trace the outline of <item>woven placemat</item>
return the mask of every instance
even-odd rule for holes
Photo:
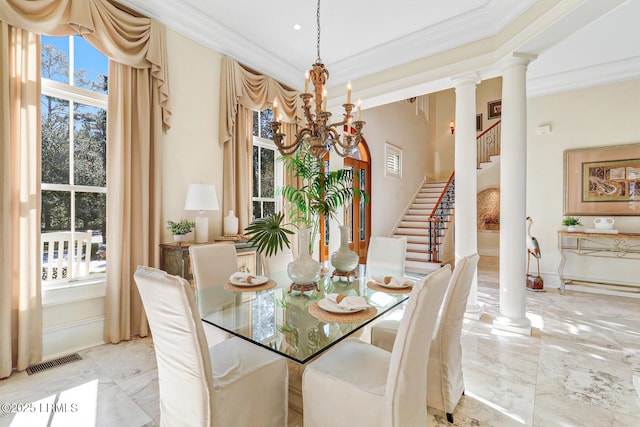
[[[320,320],[328,322],[351,323],[359,322],[367,320],[373,317],[377,314],[377,309],[373,307],[368,307],[367,309],[353,313],[346,313],[342,314],[338,313],[332,313],[321,309],[316,301],[308,309],[309,313]]]
[[[401,294],[410,293],[412,289],[412,287],[400,288],[391,288],[382,286],[373,281],[371,281],[367,283],[367,287],[373,290],[389,293],[399,293]]]
[[[229,291],[236,292],[253,292],[265,290],[270,289],[276,286],[276,282],[270,279],[265,283],[260,285],[252,286],[237,286],[229,282],[225,283],[224,288]]]

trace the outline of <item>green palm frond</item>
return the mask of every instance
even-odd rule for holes
[[[354,175],[353,171],[344,169],[327,172],[323,171],[323,161],[315,159],[305,147],[288,156],[280,157],[286,168],[300,183],[299,187],[287,184],[278,189],[276,194],[281,195],[285,202],[285,208],[288,212],[288,218],[289,224],[302,228],[310,228],[312,236],[316,235],[319,229],[321,216],[327,216],[337,220],[337,212],[340,207],[350,202],[356,194],[367,204],[369,200],[368,194],[357,186],[358,174]],[[250,237],[250,243],[257,248],[260,253],[264,253],[268,256],[275,254],[285,246],[290,247],[290,243],[288,237],[292,232],[283,227],[284,213],[278,213],[271,217],[254,221],[245,231]],[[313,248],[313,237],[309,246]]]
[[[245,229],[245,233],[250,236],[249,242],[252,246],[256,247],[258,252],[263,253],[267,256],[274,255],[285,247],[290,248],[290,241],[288,235],[293,235],[292,231],[282,226],[282,222],[284,218],[284,214],[280,213],[276,213],[271,216],[254,221]]]

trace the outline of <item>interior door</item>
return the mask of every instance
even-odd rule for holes
[[[351,204],[345,207],[344,214],[344,224],[350,227],[350,248],[359,255],[361,264],[366,263],[366,258],[370,236],[371,224],[371,203],[365,203],[364,197],[356,196]],[[353,185],[368,194],[371,199],[372,195],[370,166],[368,148],[364,139],[359,146],[359,150],[352,156],[344,159],[344,168],[352,171],[354,177],[353,181]]]

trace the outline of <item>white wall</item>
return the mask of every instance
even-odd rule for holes
[[[527,136],[527,213],[535,221],[531,233],[538,238],[542,251],[541,268],[546,286],[558,284],[557,272],[560,258],[557,248],[557,231],[563,228],[561,222],[563,215],[563,151],[567,149],[635,143],[640,141],[640,79],[620,83],[546,96],[528,99]],[[618,280],[640,282],[637,278],[638,261],[606,259],[596,260],[588,257],[572,258],[567,263],[565,271],[584,276],[595,276],[603,279],[609,276]],[[622,232],[640,232],[640,217],[615,217],[615,226]],[[551,133],[538,135],[535,128],[544,124],[551,125]],[[582,216],[582,223],[588,226],[592,225],[593,217]]]
[[[364,132],[371,153],[372,185],[373,192],[371,196],[372,226],[371,232],[373,236],[388,236],[414,196],[425,176],[433,175],[433,147],[427,136],[428,124],[423,114],[416,115],[414,104],[406,102],[394,103],[362,111],[362,120],[366,121]],[[403,173],[402,179],[385,176],[385,141],[402,149]]]
[[[183,211],[188,185],[192,183],[213,184],[216,189],[220,206],[222,206],[223,156],[222,148],[219,144],[219,103],[221,63],[222,56],[211,50],[167,28],[167,48],[172,116],[171,121],[171,129],[166,133],[163,144],[163,203],[163,223],[170,219],[194,218],[199,212]],[[205,213],[209,216],[209,235],[211,239],[222,234],[223,211]],[[168,230],[164,230],[164,241],[171,241],[172,237]]]

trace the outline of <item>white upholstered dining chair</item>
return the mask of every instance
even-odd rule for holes
[[[404,275],[405,267],[407,240],[405,237],[399,238],[375,236],[370,239],[367,255],[366,265],[368,278],[374,275],[379,275],[400,276]]]
[[[238,271],[237,253],[233,243],[226,242],[213,244],[191,245],[189,251],[195,289],[200,291],[196,301],[200,314],[212,316],[222,315],[222,308],[227,304],[233,303],[233,295],[225,291],[223,287],[233,273]],[[204,331],[209,345],[213,345],[231,337],[227,332],[207,322],[203,322]]]
[[[280,251],[276,254],[271,256],[261,255],[263,269],[265,274],[268,275],[274,274],[280,272],[286,272],[289,264],[294,260],[293,254],[291,249],[285,248],[284,250]]]
[[[164,427],[193,426],[237,427],[242,426],[286,426],[288,409],[288,371],[285,359],[240,338],[235,337],[208,348],[190,284],[184,279],[154,268],[139,266],[134,275],[151,330],[157,362],[160,400],[160,425]]]
[[[349,339],[337,345],[306,367],[303,377],[303,414],[305,427],[328,426],[374,426],[397,427],[427,425],[427,414],[425,402],[427,390],[427,368],[424,362],[428,355],[436,320],[451,273],[449,265],[418,281],[414,286],[398,331],[398,335],[391,353],[357,339]]]
[[[464,392],[464,384],[462,366],[462,353],[461,338],[464,315],[471,286],[479,258],[479,254],[472,254],[458,260],[450,280],[439,317],[429,354],[427,365],[428,376],[427,387],[427,406],[444,411],[449,422],[453,423],[453,412]],[[400,322],[393,320],[385,320],[371,326],[371,343],[381,348],[389,350],[393,347]]]

